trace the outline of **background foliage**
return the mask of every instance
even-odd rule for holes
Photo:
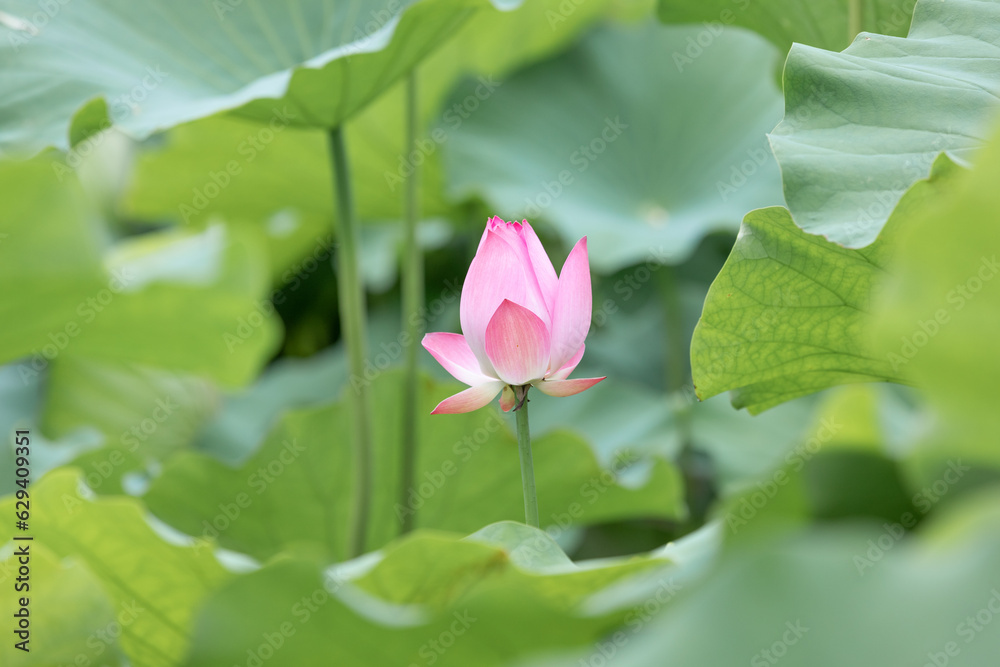
[[[0,451],[0,617],[13,615],[14,430],[31,429],[32,653],[2,645],[3,665],[623,665],[988,665],[1000,647],[1000,519],[996,333],[1000,331],[999,196],[1000,1],[794,1],[458,0],[313,2],[77,0],[46,5],[15,0],[0,12],[0,285],[0,420],[6,444]],[[470,414],[430,417],[429,408],[459,387],[422,351],[416,482],[404,505],[398,500],[403,393],[400,281],[405,185],[418,177],[425,330],[457,332],[460,285],[488,215],[531,219],[558,267],[578,237],[589,235],[594,285],[594,320],[579,373],[609,378],[576,398],[534,400],[532,420],[543,531],[523,525],[517,452],[510,417],[492,406]],[[337,225],[326,134],[336,126],[346,132],[358,212],[371,341],[362,378],[349,372],[338,313]],[[354,484],[350,396],[360,383],[371,388],[376,412],[374,500],[364,556],[348,559],[347,523]],[[416,147],[405,145],[405,79],[413,69],[418,90]],[[401,534],[405,514],[417,530]]]

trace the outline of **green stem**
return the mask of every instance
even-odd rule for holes
[[[862,0],[848,0],[848,44],[852,43],[854,39],[862,30]]]
[[[528,402],[526,398],[528,387],[516,388],[520,405],[515,411],[516,417],[517,431],[525,509],[526,523],[531,526],[540,527],[536,488],[533,467],[528,417]]]
[[[360,276],[358,242],[358,223],[354,206],[343,128],[338,126],[329,132],[329,143],[333,165],[334,181],[337,203],[337,251],[340,316],[343,334],[348,350],[351,375],[355,378],[364,378],[367,336],[364,286]],[[364,553],[372,490],[372,411],[367,382],[359,382],[352,395],[354,424],[353,442],[354,446],[355,482],[349,538],[349,555],[354,558]]]
[[[404,328],[406,335],[406,347],[402,434],[400,506],[407,507],[408,495],[414,483],[417,448],[417,397],[418,393],[417,370],[417,344],[423,332],[420,312],[423,304],[423,275],[422,254],[417,242],[416,232],[418,217],[418,181],[417,167],[413,164],[413,172],[406,180],[404,210],[405,224],[403,272],[402,279],[402,312]],[[406,86],[406,150],[408,155],[415,155],[417,136],[417,79],[415,70],[409,74]],[[405,512],[400,533],[408,533],[413,527],[413,512]]]

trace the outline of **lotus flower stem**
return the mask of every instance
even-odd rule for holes
[[[848,4],[848,45],[852,43],[855,38],[862,30],[862,0],[847,0]]]
[[[414,480],[416,455],[418,446],[417,425],[417,341],[421,338],[423,331],[420,315],[423,299],[423,274],[422,255],[417,240],[416,232],[418,217],[418,178],[417,167],[413,164],[413,171],[408,178],[405,189],[404,215],[405,219],[404,252],[402,283],[402,318],[407,336],[403,406],[400,494],[399,503],[407,507],[409,492]],[[406,86],[406,149],[408,156],[416,153],[418,106],[416,69],[408,75]],[[413,512],[406,512],[402,520],[401,533],[405,534],[412,529]]]
[[[519,404],[515,409],[518,441],[522,478],[525,510],[525,521],[529,526],[540,527],[536,488],[534,475],[528,416],[528,401],[526,396],[528,389],[528,385],[515,390]]]
[[[358,223],[354,206],[343,128],[339,126],[329,132],[329,142],[332,159],[337,206],[338,239],[337,248],[339,303],[343,334],[348,351],[351,374],[358,378],[364,377],[367,339],[367,330],[364,289],[360,275],[358,256]],[[364,553],[372,489],[372,407],[367,383],[361,383],[352,394],[354,422],[354,448],[355,482],[349,538],[349,553],[352,558]]]

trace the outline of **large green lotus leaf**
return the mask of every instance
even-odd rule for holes
[[[858,29],[899,36],[906,34],[915,0],[816,0],[806,3],[794,0],[659,0],[659,18],[666,23],[702,23],[705,34],[683,50],[678,51],[678,61],[684,62],[683,58],[698,58],[703,50],[712,48],[714,37],[724,26],[735,25],[751,29],[767,38],[783,51],[787,51],[795,42],[829,50],[839,50],[848,45],[855,35],[850,26],[852,5],[856,6]]]
[[[27,430],[32,434],[31,473],[37,479],[56,466],[63,465],[84,454],[99,450],[105,438],[94,429],[88,428],[75,431],[60,439],[54,440],[47,438],[41,429],[46,373],[36,373],[30,367],[30,361],[0,366],[0,433],[7,433],[0,448],[0,469],[14,470],[16,457],[16,430]],[[0,479],[0,495],[13,493],[17,488],[13,474]]]
[[[323,407],[287,412],[256,453],[236,469],[207,456],[182,453],[172,459],[144,497],[154,514],[185,533],[216,538],[224,546],[262,559],[297,545],[316,550],[335,560],[345,558],[349,507],[354,478],[352,451],[344,435],[349,433],[349,400]],[[397,535],[403,515],[413,512],[416,527],[470,532],[488,522],[523,518],[523,497],[515,437],[493,407],[467,414],[443,417],[429,414],[435,404],[458,389],[454,383],[440,384],[425,379],[420,382],[419,441],[416,484],[406,503],[398,503],[398,454],[402,373],[389,370],[374,380],[372,387],[375,404],[381,406],[375,432],[375,481],[367,544],[370,549],[381,546]],[[684,515],[679,478],[673,468],[660,458],[643,478],[626,486],[614,471],[602,467],[586,442],[564,431],[536,439],[533,445],[541,515],[545,524],[592,523],[632,517],[672,518]],[[559,401],[539,398],[532,403],[535,410],[559,410]],[[628,457],[618,467],[634,462]]]
[[[49,437],[62,439],[81,429],[97,430],[103,438],[105,446],[74,459],[73,463],[84,471],[86,481],[91,488],[102,493],[121,493],[120,481],[123,474],[138,469],[142,470],[167,458],[178,450],[191,446],[202,426],[218,409],[220,402],[217,389],[210,383],[197,377],[179,375],[123,362],[99,362],[66,354],[54,362],[46,379],[46,398],[41,426]]]
[[[179,230],[126,239],[106,248],[100,241],[103,232],[93,225],[74,178],[52,169],[56,163],[43,157],[25,162],[0,164],[0,182],[17,194],[0,213],[0,228],[7,237],[0,240],[0,283],[9,293],[0,306],[0,316],[7,323],[0,331],[0,361],[31,357],[30,373],[38,373],[65,353],[107,360],[134,362],[202,374],[226,384],[242,384],[254,376],[277,342],[280,325],[275,318],[263,318],[241,338],[240,321],[259,316],[259,299],[266,293],[267,277],[258,244],[215,227],[197,233]]]
[[[121,665],[124,661],[118,640],[122,621],[129,621],[132,615],[122,615],[120,622],[116,617],[114,608],[94,574],[80,561],[69,559],[63,561],[42,544],[33,541],[12,542],[11,555],[0,564],[0,582],[13,588],[20,564],[16,550],[24,545],[29,549],[30,589],[12,592],[0,598],[0,613],[10,620],[19,609],[20,597],[29,599],[30,638],[27,644],[29,651],[14,650],[9,644],[22,641],[18,637],[4,646],[5,664],[11,667],[32,667],[80,664],[78,656],[91,661],[101,660],[101,664]]]
[[[255,239],[237,236],[219,225],[197,233],[177,230],[121,241],[104,260],[110,271],[129,276],[136,289],[123,292],[119,308],[116,301],[88,321],[90,310],[81,313],[81,334],[74,350],[95,359],[122,360],[209,377],[225,385],[243,385],[255,376],[280,342],[281,322],[270,309],[267,294],[267,264]]]
[[[30,486],[31,513],[29,534],[34,538],[32,544],[42,546],[58,557],[79,562],[96,577],[104,593],[111,601],[115,615],[123,617],[120,644],[133,664],[152,667],[176,665],[185,654],[195,610],[200,600],[224,582],[229,576],[209,550],[178,546],[165,542],[146,521],[140,503],[133,498],[117,497],[94,501],[80,491],[82,482],[77,471],[59,468]],[[88,610],[102,604],[103,597],[72,600],[73,617],[88,615]],[[0,542],[6,543],[12,538],[12,522],[4,522],[0,528]],[[0,505],[5,516],[14,516],[14,498],[8,495]],[[35,611],[45,617],[44,606]]]
[[[0,130],[0,148],[32,152],[51,144],[63,149],[111,123],[137,139],[184,122],[230,110],[275,126],[335,127],[356,112],[436,47],[483,3],[475,0],[399,0],[386,4],[376,0],[356,0],[333,4],[309,0],[294,3],[249,1],[241,3],[195,1],[134,3],[123,0],[84,0],[55,6],[50,17],[31,0],[18,0],[5,6],[7,14],[31,22],[20,30],[3,25],[0,43],[0,64],[12,74],[0,88],[3,116],[9,120]]]
[[[719,557],[723,544],[722,526],[716,521],[709,521],[700,528],[651,552],[651,556],[665,559],[670,562],[669,571],[664,568],[650,568],[613,583],[593,593],[582,601],[581,609],[584,614],[599,614],[626,608],[631,612],[626,618],[626,624],[631,628],[642,625],[658,612],[676,593],[705,576]]]
[[[176,375],[150,368],[123,363],[103,363],[67,355],[54,363],[47,379],[46,413],[43,428],[53,437],[60,437],[78,428],[89,425],[99,430],[110,441],[129,448],[136,441],[153,451],[184,444],[191,441],[204,419],[216,409],[219,401],[218,393],[212,385],[198,378]],[[155,428],[146,424],[137,432],[131,429],[147,420],[156,423]]]
[[[934,439],[936,458],[966,457],[995,465],[1000,463],[996,435],[1000,430],[1000,415],[996,409],[995,386],[1000,369],[996,347],[996,332],[1000,330],[1000,234],[1000,196],[995,185],[1000,175],[1000,134],[982,151],[978,166],[955,181],[954,186],[911,218],[911,233],[902,242],[896,258],[897,269],[878,304],[879,357],[911,376],[940,413],[942,430]]]
[[[998,497],[995,492],[957,507],[927,530],[907,531],[900,516],[895,521],[813,528],[760,543],[742,543],[726,552],[718,568],[698,586],[685,592],[633,638],[617,646],[614,664],[623,667],[659,667],[666,665],[786,665],[790,667],[837,667],[847,664],[905,667],[911,665],[992,664],[1000,647],[1000,635],[993,628],[1000,599],[1000,554]],[[590,652],[574,653],[563,661],[550,658],[531,665],[570,667],[591,663],[600,650],[596,645]]]
[[[696,32],[688,27],[665,27],[651,22],[637,26],[606,26],[595,32],[566,55],[526,70],[508,80],[456,129],[445,147],[445,163],[450,195],[461,198],[479,194],[503,217],[543,218],[553,223],[569,245],[587,234],[593,267],[604,273],[647,259],[652,248],[662,249],[658,260],[675,263],[687,258],[705,233],[718,229],[734,229],[747,209],[781,202],[777,170],[763,137],[780,115],[780,95],[769,74],[778,54],[773,47],[754,34],[736,30],[720,35],[714,48],[681,72],[670,58]],[[475,96],[476,81],[452,96],[456,104]]]
[[[221,408],[196,435],[196,448],[211,454],[220,460],[235,465],[245,461],[260,445],[275,425],[280,415],[288,409],[329,403],[340,395],[348,374],[346,357],[339,346],[304,359],[285,357],[270,365],[252,385],[229,393],[223,397]]]
[[[705,398],[733,389],[733,405],[757,413],[782,402],[838,384],[882,381],[909,382],[907,371],[874,351],[871,336],[874,291],[891,269],[889,258],[909,219],[943,190],[956,169],[951,161],[942,156],[929,179],[916,183],[900,203],[878,241],[864,249],[852,250],[807,233],[797,227],[786,209],[774,207],[748,213],[729,259],[711,287],[690,348],[698,397]]]
[[[232,221],[250,220],[261,223],[276,237],[298,231],[300,227],[318,234],[328,230],[333,214],[332,176],[327,138],[323,131],[285,127],[279,132],[266,131],[266,127],[247,119],[230,116],[217,116],[184,124],[172,130],[160,141],[152,142],[140,152],[135,172],[122,204],[125,214],[140,219],[166,219],[185,224],[203,224],[219,214]]]
[[[295,238],[321,233],[334,214],[327,139],[323,131],[271,131],[253,122],[231,117],[214,117],[179,126],[167,135],[166,143],[144,147],[122,208],[132,217],[199,222],[218,214],[230,219],[264,222],[274,242],[289,246]],[[417,153],[409,157],[404,136],[406,102],[405,81],[393,86],[345,124],[357,204],[362,219],[390,220],[402,217],[403,181],[419,161],[420,205],[424,217],[438,216],[452,210],[444,195],[439,163],[441,149],[466,110],[441,109],[445,98],[462,75],[482,76],[486,84],[481,92],[489,96],[507,72],[517,66],[542,58],[565,44],[606,9],[606,3],[593,0],[565,15],[559,0],[546,0],[524,4],[513,12],[488,6],[474,15],[455,36],[423,61],[418,69],[418,127],[425,128],[445,114],[448,120],[432,134],[423,130]],[[293,233],[284,231],[292,223],[280,224],[282,219],[299,222]]]
[[[991,121],[1000,107],[1000,2],[993,0],[943,2],[924,0],[917,2],[908,38],[864,33],[841,54],[799,45],[792,47],[785,68],[785,117],[770,135],[773,152],[781,168],[785,197],[794,220],[803,229],[849,247],[861,248],[875,241],[898,201],[911,184],[927,176],[937,155],[943,151],[966,162],[987,139]]]
[[[73,179],[59,184],[50,165],[43,158],[22,164],[0,163],[0,181],[6,191],[18,195],[9,197],[0,213],[0,282],[9,294],[0,305],[0,314],[6,323],[0,330],[0,358],[6,361],[31,353],[33,347],[50,343],[45,334],[61,332],[85,297],[95,295],[107,287],[108,276],[101,265],[102,247],[97,233],[82,212],[85,208],[84,196]]]
[[[333,183],[327,137],[323,131],[298,128],[282,128],[278,133],[249,119],[227,116],[214,116],[181,125],[142,149],[119,204],[120,214],[131,220],[180,223],[198,230],[222,220],[248,235],[256,235],[267,248],[273,283],[284,286],[294,281],[306,259],[328,261],[333,243]]]
[[[361,113],[352,118],[347,127],[352,153],[352,173],[356,176],[359,210],[368,218],[396,219],[400,217],[405,182],[415,165],[419,170],[420,206],[423,216],[445,215],[453,208],[446,196],[441,163],[442,152],[466,118],[477,111],[479,100],[455,100],[446,106],[448,95],[463,76],[477,79],[473,90],[481,97],[490,97],[502,84],[505,77],[514,69],[543,59],[561,49],[607,11],[609,3],[604,0],[590,0],[568,10],[564,0],[535,0],[523,4],[515,11],[504,12],[491,8],[476,13],[462,28],[456,36],[422,62],[417,71],[419,127],[426,128],[413,155],[405,145],[406,85],[402,82],[389,89]]]
[[[332,175],[326,135],[316,130],[286,129],[267,142],[258,139],[267,129],[247,119],[217,115],[177,127],[167,135],[167,144],[157,141],[139,155],[137,168],[120,204],[122,215],[135,220],[178,223],[200,230],[224,220],[240,235],[256,237],[267,248],[272,281],[277,289],[295,285],[316,270],[316,262],[328,262],[334,244]],[[393,222],[374,221],[362,228],[360,246],[363,278],[372,289],[383,291],[395,280],[398,263],[395,250],[403,230]],[[400,196],[390,196],[380,171],[377,185],[384,190],[360,201],[361,214],[369,218],[389,201],[399,215]],[[419,229],[419,241],[430,248],[441,242],[440,224],[436,231],[429,224]],[[371,158],[368,151],[350,149],[355,163]],[[364,177],[354,179],[359,186],[364,182]]]
[[[237,663],[251,652],[261,652],[262,633],[279,632],[280,650],[262,644],[270,665],[308,665],[318,654],[331,664],[358,665],[388,665],[435,664],[443,667],[475,665],[485,667],[507,665],[530,652],[589,646],[617,624],[636,613],[632,606],[621,606],[598,613],[586,613],[580,601],[645,572],[649,577],[651,591],[662,590],[662,607],[676,591],[670,562],[661,558],[634,558],[573,565],[544,532],[523,526],[499,523],[465,539],[446,534],[419,532],[365,559],[362,572],[347,572],[345,567],[330,568],[322,578],[314,565],[294,560],[280,561],[237,579],[208,601],[202,610],[188,663],[191,667]]]
[[[439,611],[479,591],[508,587],[527,588],[552,602],[571,607],[577,605],[595,590],[628,576],[647,570],[662,570],[668,561],[641,557],[609,559],[606,567],[582,567],[572,562],[550,535],[543,531],[517,522],[507,521],[492,524],[461,540],[431,532],[421,532],[392,544],[383,551],[379,563],[354,582],[359,588],[389,602],[401,604],[421,604]]]

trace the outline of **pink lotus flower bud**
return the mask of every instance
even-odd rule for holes
[[[507,222],[494,216],[489,220],[463,286],[460,308],[461,326],[464,334],[432,333],[425,335],[422,344],[447,371],[471,387],[442,401],[432,413],[464,413],[483,407],[501,393],[501,407],[508,412],[515,404],[515,388],[522,388],[517,395],[522,396],[530,385],[551,396],[569,396],[586,390],[605,378],[567,379],[584,355],[584,342],[591,323],[592,296],[586,237],[582,238],[571,251],[558,277],[537,236],[527,221]]]

